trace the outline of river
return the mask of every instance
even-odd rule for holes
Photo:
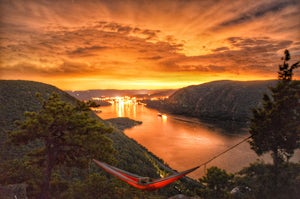
[[[116,103],[111,106],[101,107],[101,113],[98,113],[98,116],[104,119],[119,117],[128,117],[132,119],[142,121],[142,124],[126,130],[124,132],[128,137],[132,138],[145,147],[150,151],[165,161],[170,166],[174,169],[180,171],[185,170],[203,163],[249,136],[246,129],[234,128],[229,129],[220,127],[220,125],[209,124],[201,121],[195,118],[191,118],[172,115],[162,116],[158,116],[158,110],[150,109],[142,105],[132,104],[120,104]],[[206,167],[216,166],[232,173],[236,172],[247,166],[251,163],[260,158],[251,150],[248,142],[245,142],[207,164]],[[190,177],[197,179],[204,175],[205,167],[201,168],[190,174]],[[264,161],[270,161],[269,155],[264,157]],[[300,156],[298,156],[298,162]]]

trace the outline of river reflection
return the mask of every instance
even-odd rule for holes
[[[158,111],[146,107],[141,105],[133,104],[114,104],[114,105],[101,108],[102,112],[98,114],[101,118],[106,119],[116,117],[128,117],[132,119],[142,121],[142,125],[136,126],[130,129],[125,130],[125,134],[147,148],[150,151],[162,159],[173,168],[180,171],[199,165],[203,163],[249,136],[245,130],[237,129],[233,129],[229,132],[216,125],[204,123],[194,118],[190,118],[168,115],[165,117],[158,116]],[[206,167],[217,166],[230,172],[236,172],[258,159],[256,155],[250,148],[249,144],[245,142],[227,153],[209,163]],[[197,179],[204,175],[204,167],[201,168],[190,174],[189,176]]]

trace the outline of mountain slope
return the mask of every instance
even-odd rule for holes
[[[41,106],[38,99],[35,97],[36,93],[41,93],[44,98],[48,96],[53,92],[57,92],[61,97],[62,99],[74,104],[77,100],[69,95],[53,86],[36,82],[30,81],[16,80],[12,81],[8,80],[0,80],[0,127],[11,127],[12,122],[18,119],[23,118],[24,111],[34,111],[38,110]]]
[[[275,85],[276,81],[274,79],[269,81],[218,81],[186,87],[178,90],[166,100],[162,102],[148,102],[148,105],[153,108],[157,108],[175,114],[180,114],[202,118],[224,120],[247,121],[251,115],[251,109],[258,105],[262,98],[264,93],[267,93],[269,87]]]

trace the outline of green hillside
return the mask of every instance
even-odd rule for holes
[[[264,93],[267,93],[269,87],[275,85],[276,81],[272,80],[268,81],[216,81],[198,85],[189,86],[178,90],[166,100],[162,101],[148,101],[147,104],[149,107],[156,108],[175,114],[179,114],[201,118],[205,119],[224,120],[242,121],[243,122],[247,121],[251,115],[251,109],[257,106],[260,102]]]
[[[0,120],[1,124],[0,135],[0,162],[22,156],[28,149],[26,148],[16,148],[5,144],[7,137],[7,132],[13,130],[15,127],[13,122],[24,118],[23,113],[26,111],[37,111],[42,107],[35,95],[38,91],[45,98],[54,92],[58,93],[61,97],[61,99],[75,105],[77,101],[75,98],[53,86],[41,83],[28,81],[24,81],[0,80]],[[113,141],[113,146],[117,152],[115,156],[117,161],[116,166],[134,173],[144,176],[159,177],[159,171],[166,169],[171,169],[167,167],[163,168],[158,166],[159,159],[133,140],[127,137],[118,127],[122,125],[121,130],[135,123],[126,118],[115,120],[104,121],[100,118],[97,118],[106,125],[114,128],[113,133],[108,135]],[[110,191],[115,192],[122,190],[122,194],[128,194],[132,196],[151,198],[162,198],[179,193],[174,189],[174,185],[184,187],[190,186],[195,183],[190,180],[182,180],[183,183],[175,183],[155,193],[147,193],[136,190],[121,182],[115,180],[103,172],[100,173],[108,179],[107,183],[111,182],[113,187],[112,186]],[[91,117],[97,117],[91,111]]]
[[[35,96],[37,92],[41,93],[44,98],[48,96],[53,92],[57,92],[62,98],[62,99],[72,103],[76,103],[76,99],[62,91],[53,86],[45,84],[29,81],[15,80],[17,81],[1,80],[0,81],[0,127],[7,129],[11,129],[13,121],[18,119],[22,119],[24,111],[34,111],[38,110],[41,106],[38,99]]]

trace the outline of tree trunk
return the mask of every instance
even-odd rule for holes
[[[40,197],[42,199],[49,199],[50,197],[50,181],[51,175],[51,171],[47,166],[45,177],[42,185]]]
[[[40,199],[49,199],[50,197],[50,183],[51,179],[52,171],[54,164],[53,153],[51,149],[51,145],[49,144],[46,151],[47,151],[47,156],[45,172],[44,175],[45,173],[44,179],[42,183],[41,191],[40,195]]]
[[[273,155],[272,153],[273,159],[273,163],[276,170],[278,168],[279,160],[278,150],[276,149],[274,150],[273,151]]]
[[[273,149],[273,155],[272,153],[273,158],[274,170],[274,180],[275,188],[277,188],[278,184],[278,176],[279,168],[278,170],[279,166],[279,162],[280,162],[278,151],[276,148],[274,151]]]

